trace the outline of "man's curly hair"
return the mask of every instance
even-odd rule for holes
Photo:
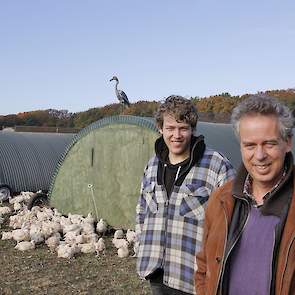
[[[164,115],[170,115],[175,118],[176,122],[184,122],[190,125],[193,129],[196,127],[198,119],[198,115],[196,106],[194,105],[192,101],[181,96],[171,95],[160,105],[157,111],[154,116],[157,124],[158,128],[163,129],[163,119]]]

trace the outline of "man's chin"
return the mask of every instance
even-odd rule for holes
[[[264,175],[258,174],[260,175],[255,174],[257,175],[253,175],[253,177],[252,177],[254,182],[259,183],[262,185],[270,186],[274,186],[276,183],[276,179],[273,175],[269,175],[269,174]]]
[[[180,155],[184,154],[184,150],[180,149],[182,150],[178,149],[174,149],[176,150],[172,150],[172,153],[177,156],[182,156]]]

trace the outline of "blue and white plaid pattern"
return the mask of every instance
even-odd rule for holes
[[[144,173],[141,188],[141,192],[136,210],[136,230],[139,243],[137,269],[140,276],[144,278],[161,266],[164,270],[164,283],[170,287],[195,295],[194,284],[194,273],[196,269],[195,256],[198,251],[200,251],[203,233],[203,226],[205,214],[205,209],[209,196],[214,189],[234,177],[235,172],[229,161],[213,150],[206,148],[202,158],[197,166],[193,166],[180,187],[175,186],[168,201],[166,192],[163,185],[157,185],[157,172],[159,160],[156,156],[150,159]]]

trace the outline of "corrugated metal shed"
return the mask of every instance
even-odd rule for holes
[[[13,192],[27,191],[48,190],[52,176],[57,166],[58,162],[66,147],[71,141],[74,135],[70,134],[41,133],[17,132],[10,132],[0,131],[0,185],[7,185],[11,188]]]

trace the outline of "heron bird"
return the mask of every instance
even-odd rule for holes
[[[119,79],[115,76],[113,76],[113,77],[110,81],[110,82],[114,80],[116,81],[115,89],[116,95],[118,99],[123,106],[127,105],[129,108],[130,104],[130,103],[127,96],[123,91],[118,89],[117,87],[119,83]]]

